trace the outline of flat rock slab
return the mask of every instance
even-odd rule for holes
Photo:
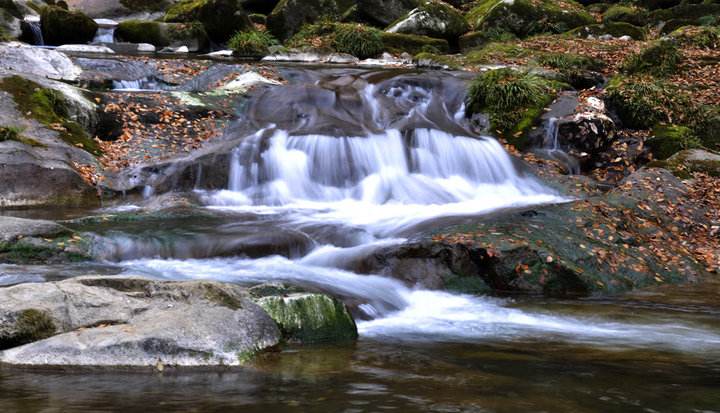
[[[215,282],[167,282],[136,278],[116,278],[84,277],[54,283],[28,284],[0,289],[0,348],[7,348],[0,355],[0,363],[25,366],[126,366],[130,367],[161,366],[232,366],[243,364],[257,352],[279,344],[281,334],[275,321],[259,306],[251,300],[243,287]]]
[[[7,216],[0,216],[0,242],[10,242],[16,240],[21,237],[38,236],[55,236],[64,232],[69,232],[69,230],[61,225],[51,221],[41,220],[35,220],[11,217]]]

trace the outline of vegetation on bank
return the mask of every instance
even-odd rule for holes
[[[233,51],[236,56],[252,57],[259,57],[267,55],[269,52],[271,47],[278,44],[278,41],[270,34],[264,31],[250,31],[246,32],[238,32],[228,41],[228,47],[233,50]]]

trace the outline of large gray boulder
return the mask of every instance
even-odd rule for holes
[[[263,309],[251,301],[244,288],[237,285],[212,282],[166,282],[137,278],[97,278],[87,277],[46,284],[27,284],[0,289],[0,347],[14,347],[0,353],[0,363],[19,365],[164,367],[169,366],[227,366],[242,365],[257,352],[277,345],[281,338],[277,325]]]
[[[468,32],[469,28],[468,24],[461,12],[445,2],[437,0],[427,0],[420,2],[419,6],[397,21],[387,28],[387,32],[420,35],[449,39],[456,39]]]
[[[27,75],[33,75],[45,78],[68,81],[72,82],[77,80],[82,70],[72,62],[68,56],[62,53],[52,50],[36,48],[17,42],[0,44],[0,70],[8,70]]]
[[[0,216],[0,242],[13,242],[20,238],[31,236],[55,236],[61,233],[69,231],[68,229],[52,221],[42,220],[35,220],[19,218],[7,216]]]
[[[419,5],[420,0],[359,0],[357,3],[357,18],[379,27],[386,27],[395,21],[404,16]]]

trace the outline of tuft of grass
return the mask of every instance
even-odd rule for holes
[[[384,49],[383,33],[377,29],[356,23],[337,23],[329,21],[323,21],[305,26],[288,42],[290,47],[297,47],[310,46],[318,48],[329,48],[341,53],[347,53],[362,59],[378,56]]]
[[[522,132],[530,126],[543,107],[551,101],[555,91],[555,84],[551,81],[534,74],[507,68],[487,71],[480,75],[471,83],[466,102],[469,114],[478,113],[487,113],[490,117],[491,126],[502,133],[515,135]]]
[[[682,60],[682,55],[675,41],[671,39],[662,39],[655,42],[638,53],[631,55],[623,62],[622,69],[625,73],[632,74],[648,74],[658,76],[667,76],[676,73]]]
[[[233,50],[235,55],[242,56],[248,56],[255,57],[268,55],[270,47],[278,44],[278,42],[270,33],[263,31],[246,31],[244,32],[237,32],[229,41],[228,46]]]

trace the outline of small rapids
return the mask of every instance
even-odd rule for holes
[[[179,228],[180,236],[105,234],[108,247],[104,257],[121,265],[128,274],[141,274],[167,279],[208,279],[249,284],[271,281],[285,282],[331,293],[351,304],[360,317],[359,330],[362,337],[395,340],[480,342],[489,339],[509,340],[539,337],[609,346],[656,346],[691,351],[720,350],[720,337],[701,328],[672,323],[638,324],[530,312],[510,307],[509,301],[419,289],[382,275],[353,273],[351,263],[387,246],[398,245],[451,217],[472,217],[507,209],[569,201],[538,181],[493,138],[482,135],[465,114],[465,80],[445,74],[374,71],[351,72],[298,70],[285,76],[293,80],[286,86],[270,88],[251,99],[243,116],[225,136],[238,142],[228,155],[227,189],[212,190],[197,186],[195,191],[209,211],[237,220],[201,235]],[[283,241],[289,246],[272,249]]]

